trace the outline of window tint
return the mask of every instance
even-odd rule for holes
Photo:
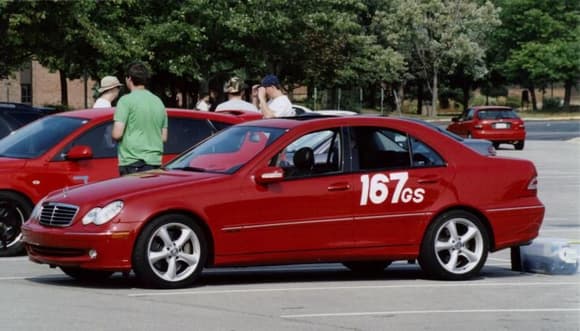
[[[39,156],[47,151],[62,140],[67,136],[86,122],[86,120],[78,118],[59,116],[53,116],[49,117],[45,117],[26,126],[18,130],[13,134],[6,137],[0,140],[0,156],[19,158],[34,158]]]
[[[286,147],[271,160],[270,164],[284,168],[286,178],[304,177],[329,173],[333,173],[341,170],[343,166],[342,139],[341,132],[338,127],[337,129],[318,131],[306,134],[293,142]]]
[[[481,119],[517,119],[519,118],[517,114],[513,111],[512,110],[500,109],[488,109],[486,110],[480,110],[478,113],[478,117]]]
[[[432,149],[424,143],[420,141],[415,138],[411,137],[410,141],[411,143],[412,153],[413,167],[421,167],[444,166],[445,163],[439,154]]]
[[[8,135],[11,131],[10,127],[7,124],[0,116],[0,138],[1,138]]]
[[[53,161],[60,161],[65,160],[65,156],[72,147],[81,145],[90,147],[93,154],[93,158],[117,158],[117,149],[116,142],[112,139],[111,132],[112,134],[113,121],[93,127],[82,134],[66,146],[65,146],[61,152],[54,157]]]
[[[410,167],[411,163],[410,161],[409,142],[406,134],[381,128],[365,127],[354,127],[354,144],[353,149],[354,157],[358,157],[359,168],[362,170],[372,170],[392,168]]]
[[[220,131],[233,125],[231,123],[227,123],[218,121],[211,121],[211,122],[215,128],[219,131]]]
[[[207,120],[203,119],[194,119],[174,117],[169,117],[168,124],[168,137],[164,147],[164,154],[179,154],[204,139],[213,134],[213,130]]]

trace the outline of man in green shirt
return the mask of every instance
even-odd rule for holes
[[[126,84],[131,92],[119,99],[114,116],[114,122],[112,137],[119,142],[118,147],[119,173],[122,175],[159,168],[162,162],[163,144],[167,139],[167,132],[168,122],[165,107],[162,100],[144,87],[149,79],[149,73],[145,65],[137,61],[129,65],[126,76]]]

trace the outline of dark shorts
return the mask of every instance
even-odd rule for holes
[[[150,165],[141,160],[138,161],[133,163],[125,166],[119,166],[119,172],[120,176],[122,176],[134,173],[141,172],[149,170],[161,168],[160,167],[159,165]]]

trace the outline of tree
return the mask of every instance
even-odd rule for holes
[[[534,89],[550,82],[561,81],[565,82],[566,91],[565,96],[565,107],[569,106],[572,85],[580,79],[580,61],[578,57],[580,50],[580,3],[576,1],[558,0],[551,1],[523,0],[499,0],[495,2],[502,8],[501,14],[502,26],[497,30],[494,48],[497,52],[495,61],[497,69],[511,81],[527,87],[530,91],[533,109],[537,111],[537,102]]]
[[[438,87],[441,74],[450,75],[461,69],[474,79],[482,78],[487,71],[485,63],[486,41],[494,26],[499,24],[497,9],[489,1],[480,6],[477,1],[462,0],[458,1],[440,0],[395,0],[392,5],[392,13],[386,15],[383,25],[386,32],[399,46],[409,63],[416,62],[417,72],[412,72],[413,76],[422,79],[427,85],[432,97],[429,116],[436,117],[436,108],[438,96]]]

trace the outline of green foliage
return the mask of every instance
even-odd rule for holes
[[[561,109],[563,104],[563,100],[560,98],[544,98],[543,101],[542,110],[557,110]]]

